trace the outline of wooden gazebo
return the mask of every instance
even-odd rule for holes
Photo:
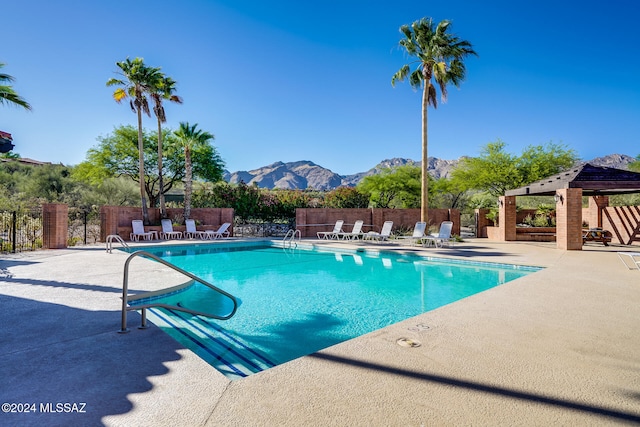
[[[603,227],[603,212],[608,206],[608,195],[635,193],[640,192],[640,173],[584,163],[566,171],[520,188],[506,191],[505,196],[499,197],[499,218],[500,240],[516,240],[516,196],[553,195],[556,203],[556,240],[558,249],[573,250],[581,250],[583,245],[582,234],[583,213],[582,204],[582,196],[589,196],[589,206],[586,221],[593,227]],[[626,242],[621,238],[617,240],[628,244],[640,239],[640,209],[635,209],[624,215],[626,224],[615,224],[611,219],[608,224],[613,227],[623,225],[626,233],[630,237]]]

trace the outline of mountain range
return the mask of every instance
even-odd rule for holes
[[[394,158],[384,160],[367,171],[349,175],[340,175],[310,161],[278,162],[249,171],[239,171],[231,173],[225,170],[224,177],[225,181],[232,183],[243,182],[250,185],[255,183],[262,188],[330,190],[342,186],[354,186],[366,176],[374,175],[394,167],[406,165],[413,165],[420,166],[421,162],[403,158]],[[435,178],[448,177],[452,171],[464,157],[456,160],[444,160],[429,156],[428,172]],[[612,154],[607,156],[595,158],[588,162],[594,165],[603,166],[619,169],[626,169],[627,165],[637,159],[632,156],[617,154]]]

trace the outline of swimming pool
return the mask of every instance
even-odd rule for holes
[[[477,263],[374,251],[326,250],[308,246],[291,249],[279,248],[279,242],[263,242],[185,245],[144,248],[149,252],[207,281],[239,298],[242,302],[235,316],[224,322],[167,309],[154,308],[149,310],[150,320],[230,378],[234,379],[246,376],[406,319],[534,272],[540,268],[501,264]],[[168,295],[154,297],[164,302],[185,307],[197,306],[205,300],[225,307],[208,288],[196,282]]]

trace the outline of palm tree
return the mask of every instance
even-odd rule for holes
[[[176,87],[176,82],[171,78],[166,76],[162,76],[151,89],[151,97],[154,103],[153,111],[157,118],[158,132],[158,178],[159,188],[160,214],[161,218],[166,218],[166,213],[164,193],[165,192],[163,180],[163,142],[162,123],[166,123],[166,117],[164,108],[162,102],[164,100],[168,100],[182,105],[182,98],[174,94]]]
[[[119,103],[126,98],[130,98],[130,106],[133,112],[137,114],[138,130],[139,174],[139,178],[143,218],[144,224],[149,224],[149,218],[146,199],[144,181],[144,159],[143,140],[142,117],[142,112],[150,116],[149,106],[147,96],[152,90],[155,84],[161,79],[160,68],[149,67],[145,65],[142,58],[135,58],[133,61],[128,58],[124,61],[115,63],[120,68],[123,79],[112,78],[107,81],[106,86],[121,86],[116,89],[113,94],[115,101]]]
[[[184,216],[185,220],[190,218],[192,186],[192,166],[191,155],[192,151],[198,149],[200,146],[209,144],[211,140],[215,139],[214,135],[205,131],[197,129],[197,124],[191,125],[187,122],[180,122],[178,131],[173,132],[184,149],[185,159],[185,175]]]
[[[27,110],[31,110],[32,108],[28,102],[18,95],[9,83],[12,83],[15,79],[11,75],[0,73],[0,104],[11,104],[25,108]],[[6,65],[4,63],[0,63],[0,68],[2,68]]]
[[[400,26],[400,31],[405,37],[398,42],[406,51],[408,55],[417,58],[415,70],[411,70],[410,64],[406,64],[397,72],[393,75],[391,83],[394,87],[396,82],[408,79],[411,86],[415,89],[422,87],[422,148],[421,193],[421,221],[428,222],[428,147],[427,124],[427,111],[429,104],[437,109],[436,88],[432,81],[433,79],[440,89],[442,102],[446,102],[447,94],[446,85],[451,83],[458,87],[465,77],[466,69],[463,60],[467,55],[477,55],[468,41],[461,40],[456,36],[447,32],[451,22],[447,20],[443,20],[436,26],[431,18],[424,18],[409,25]]]

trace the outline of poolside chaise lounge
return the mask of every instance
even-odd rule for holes
[[[625,265],[628,269],[632,270],[636,269],[640,270],[640,252],[617,252],[617,254],[620,259]],[[630,266],[626,260],[628,256],[632,265]]]
[[[219,230],[206,230],[205,233],[205,238],[208,239],[214,240],[216,239],[227,238],[231,235],[228,229],[231,225],[231,223],[227,222],[221,225],[218,229]]]
[[[439,242],[441,248],[446,243],[450,246],[455,242],[451,239],[451,235],[453,224],[453,222],[449,221],[443,221],[440,226],[439,232],[425,236],[421,240],[423,246],[429,246],[433,243],[436,248],[438,247]]]
[[[173,228],[172,223],[170,219],[162,219],[161,222],[162,230],[160,233],[160,239],[180,239],[183,237],[183,233],[179,231],[174,231]]]
[[[205,239],[206,237],[206,232],[197,230],[196,223],[195,225],[195,220],[191,219],[186,219],[185,222],[186,230],[184,233],[184,237],[187,238],[195,238],[197,237],[201,239]]]
[[[413,234],[410,236],[399,236],[395,239],[404,240],[408,239],[412,245],[421,240],[424,236],[426,228],[426,222],[419,221],[415,223]]]
[[[393,221],[385,221],[380,232],[370,231],[363,235],[363,240],[371,240],[384,241],[388,240],[391,234],[392,229],[393,225]]]
[[[144,240],[151,240],[156,235],[156,231],[150,231],[148,232],[144,230],[144,224],[142,220],[132,220],[132,231],[130,234],[130,241],[139,241],[141,237]]]
[[[317,232],[317,238],[320,239],[337,239],[338,237],[338,233],[342,233],[342,227],[344,223],[344,220],[337,220],[332,231],[327,232],[321,231],[323,232]]]
[[[364,221],[358,219],[354,224],[351,232],[340,232],[336,233],[336,238],[344,240],[355,240],[359,239],[362,235],[362,229]]]

